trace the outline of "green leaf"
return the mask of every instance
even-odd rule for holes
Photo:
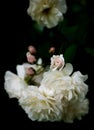
[[[75,38],[76,31],[78,30],[78,26],[76,25],[73,26],[61,28],[63,29],[61,31],[68,40],[68,41],[72,42]]]
[[[74,58],[76,53],[77,47],[77,45],[75,44],[70,45],[67,49],[66,49],[64,54],[65,62],[72,62],[72,61]]]
[[[71,9],[74,13],[80,12],[82,10],[82,6],[78,4],[74,4]]]
[[[86,50],[85,48],[86,52],[92,56],[94,56],[94,48],[86,48]]]
[[[43,26],[38,24],[39,23],[34,22],[33,25],[34,29],[40,34],[43,33],[44,27]]]

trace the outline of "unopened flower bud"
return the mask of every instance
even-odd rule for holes
[[[32,63],[36,62],[36,57],[29,52],[26,53],[27,60],[28,62],[32,64]]]
[[[31,45],[29,47],[28,45],[28,50],[31,54],[35,54],[37,52],[35,47]]]
[[[55,51],[55,47],[51,47],[49,50],[49,53],[54,53]]]

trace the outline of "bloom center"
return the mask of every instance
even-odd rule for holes
[[[49,13],[51,9],[51,7],[48,7],[46,8],[41,12],[46,15],[49,14]]]

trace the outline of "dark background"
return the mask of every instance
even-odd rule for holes
[[[2,5],[1,22],[1,36],[0,41],[1,39],[0,46],[0,101],[0,127],[4,129],[5,127],[10,129],[19,128],[17,129],[24,128],[29,129],[36,128],[40,129],[43,128],[60,129],[58,128],[67,129],[78,129],[82,128],[84,129],[88,127],[88,129],[93,128],[94,126],[93,124],[94,120],[93,121],[94,115],[94,16],[93,3],[89,0],[67,0],[68,11],[67,12],[64,17],[64,21],[62,22],[54,28],[50,29],[50,30],[46,28],[45,27],[43,31],[37,27],[35,22],[27,15],[27,9],[29,4],[29,0],[13,0],[15,1],[10,0],[6,1],[6,0],[0,5]],[[8,94],[5,92],[4,87],[4,77],[5,71],[9,70],[13,72],[16,72],[15,68],[17,64],[22,63],[26,60],[25,58],[25,54],[27,50],[27,46],[31,44],[32,44],[39,50],[38,54],[44,58],[45,62],[48,61],[48,53],[49,47],[54,46],[56,47],[56,54],[61,53],[63,53],[65,58],[66,62],[70,62],[72,63],[74,67],[74,72],[75,70],[79,70],[84,74],[88,74],[88,79],[86,82],[89,86],[89,91],[87,95],[87,99],[88,98],[90,103],[89,106],[89,113],[83,117],[81,121],[77,120],[75,120],[73,124],[69,124],[62,122],[44,122],[46,123],[34,121],[36,122],[34,122],[30,120],[22,109],[18,104],[17,100],[15,99],[9,99]]]

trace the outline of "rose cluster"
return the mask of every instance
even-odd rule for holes
[[[64,59],[63,54],[57,55],[53,55],[51,58],[51,62],[48,69],[45,69],[42,64],[42,60],[40,57],[37,61],[33,54],[36,53],[36,49],[32,46],[29,46],[28,52],[26,54],[27,59],[27,63],[25,63],[21,65],[17,65],[17,74],[12,73],[11,71],[6,71],[5,76],[5,80],[4,87],[10,98],[17,98],[20,106],[24,109],[30,119],[33,121],[37,120],[38,121],[59,121],[63,120],[65,122],[69,122],[67,123],[73,122],[74,119],[81,119],[84,115],[88,113],[89,107],[89,101],[86,97],[88,90],[88,85],[84,82],[88,79],[88,75],[84,75],[79,71],[73,72],[73,67],[71,63],[65,63]],[[50,50],[52,49],[51,47]]]

